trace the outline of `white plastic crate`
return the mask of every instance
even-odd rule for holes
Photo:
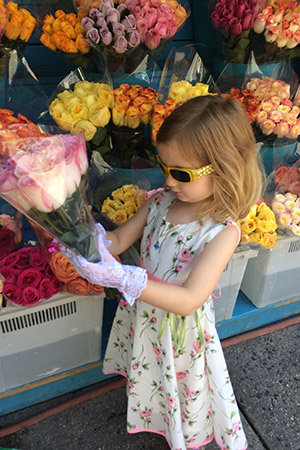
[[[244,276],[241,286],[241,290],[250,300],[258,308],[294,297],[300,296],[300,239],[295,236],[278,237],[276,246],[270,249],[264,248],[259,248],[257,259],[249,261]]]
[[[101,353],[102,323],[104,294],[99,295],[81,296],[61,292],[37,306],[29,308],[9,306],[0,312],[0,392],[6,391],[13,388],[72,369],[81,365],[99,360]]]
[[[236,250],[226,267],[219,281],[219,285],[221,289],[221,296],[218,298],[214,298],[215,316],[216,323],[228,319],[232,317],[233,312],[239,291],[245,270],[249,260],[256,257],[259,250],[240,245]],[[218,296],[218,288],[213,293]]]

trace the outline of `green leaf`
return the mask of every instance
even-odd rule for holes
[[[98,146],[99,146],[106,137],[107,135],[107,129],[104,127],[99,127],[96,132],[91,142],[92,142],[93,145]]]

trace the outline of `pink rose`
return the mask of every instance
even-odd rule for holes
[[[140,39],[143,41],[144,41],[146,32],[147,32],[148,28],[146,20],[140,17],[141,18],[137,18],[136,22],[136,26],[138,31],[140,35]]]
[[[161,358],[161,354],[160,349],[156,346],[153,347],[153,352],[160,358]]]
[[[174,19],[170,19],[168,25],[167,36],[165,37],[170,38],[175,35],[177,31],[177,27],[176,23]]]
[[[7,256],[3,259],[1,260],[1,264],[2,268],[4,266],[10,267],[14,265],[19,259],[19,252],[14,252]]]
[[[160,36],[160,38],[163,38],[167,36],[168,30],[168,21],[163,19],[161,19],[155,24],[154,29],[154,30],[158,32]]]
[[[176,375],[176,379],[178,379],[178,380],[186,378],[186,372],[177,372]]]
[[[181,272],[183,270],[183,266],[182,265],[178,265],[175,270],[178,272]]]
[[[204,335],[206,343],[209,343],[211,341],[211,337],[204,329]]]
[[[28,268],[21,272],[20,274],[17,281],[17,286],[22,289],[30,286],[31,287],[36,288],[39,284],[42,278],[42,274],[37,270],[32,268]]]
[[[157,18],[157,9],[150,7],[149,7],[146,6],[141,9],[141,17],[145,19],[146,20],[148,25],[148,29],[152,28],[156,22]]]
[[[142,410],[141,413],[141,417],[148,418],[146,417],[150,417],[152,416],[152,412],[147,410]]]
[[[137,0],[126,0],[125,5],[130,11],[134,9],[139,3],[139,1]]]
[[[232,427],[232,431],[231,436],[234,436],[237,432],[239,429],[239,423],[235,422],[237,423],[234,423]]]
[[[122,23],[126,31],[131,32],[135,30],[136,30],[136,19],[134,15],[132,14],[128,14],[122,21]]]
[[[22,305],[30,307],[30,306],[34,306],[40,299],[40,295],[38,289],[35,289],[37,288],[31,286],[27,286],[27,287],[23,289],[21,303]]]
[[[160,36],[159,32],[158,32],[153,29],[146,31],[144,39],[144,43],[146,47],[150,49],[154,49],[157,48],[160,42]]]
[[[198,340],[193,343],[193,347],[196,353],[200,353],[201,347],[201,342],[202,341]]]
[[[34,252],[29,255],[29,259],[30,265],[31,266],[41,272],[43,272],[47,265],[48,264],[46,258],[39,252]]]
[[[3,287],[3,295],[13,302],[17,304],[20,304],[22,300],[22,290],[14,284],[9,283],[5,283]]]
[[[157,13],[157,19],[161,18],[164,19],[169,20],[174,18],[174,14],[173,10],[171,6],[165,3],[159,6]]]
[[[169,396],[167,396],[167,403],[170,408],[174,408],[176,405],[175,399]]]

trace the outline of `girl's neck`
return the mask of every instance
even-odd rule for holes
[[[201,206],[199,202],[197,203],[193,203],[183,202],[176,198],[175,198],[168,209],[166,218],[167,222],[175,224],[183,224],[193,222],[198,220],[198,214]]]

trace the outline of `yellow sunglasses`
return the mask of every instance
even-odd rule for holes
[[[166,166],[160,159],[158,155],[156,157],[161,170],[165,176],[170,175],[172,179],[180,183],[191,183],[202,176],[206,176],[215,171],[211,164],[205,166],[199,169],[190,169],[171,167]]]

